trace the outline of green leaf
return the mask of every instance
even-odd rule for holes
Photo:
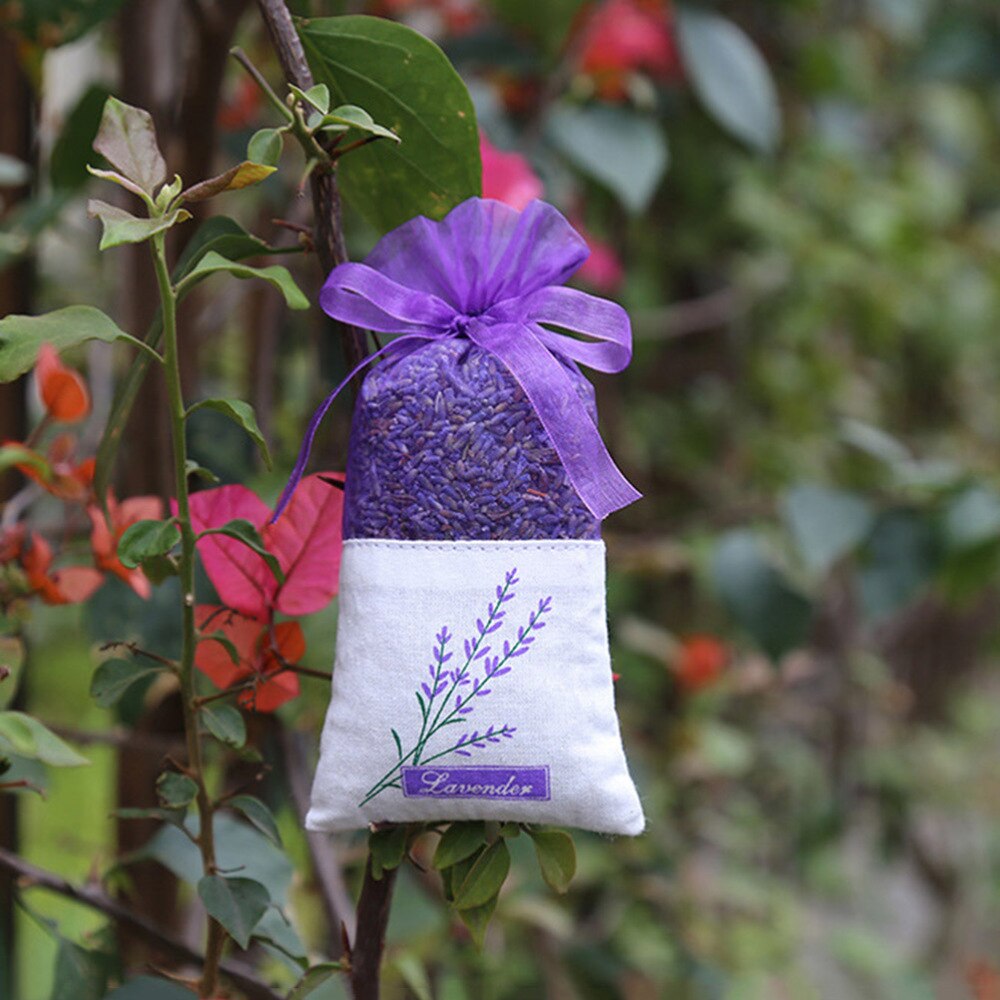
[[[303,102],[321,114],[328,111],[330,103],[330,93],[326,85],[321,84],[315,85],[304,91],[293,84],[289,84],[289,90]]]
[[[346,155],[337,168],[345,196],[371,224],[384,233],[418,214],[438,219],[463,200],[481,194],[481,165],[475,111],[464,83],[439,48],[414,30],[389,20],[361,15],[311,19],[298,27],[315,79],[327,85],[336,103],[359,106],[399,137],[401,143],[373,143]]]
[[[92,147],[104,156],[107,161],[124,176],[135,183],[150,197],[154,196],[156,188],[167,179],[166,165],[158,146],[153,120],[148,112],[124,103],[111,96],[106,101],[100,126]]]
[[[128,982],[111,993],[107,995],[106,1000],[193,1000],[195,994],[179,984],[162,978],[150,976],[142,976]]]
[[[90,763],[36,719],[20,711],[2,711],[0,715],[0,754],[11,753],[33,760],[37,760],[53,766],[66,767],[82,766]]]
[[[244,519],[234,519],[221,526],[207,529],[197,535],[198,539],[215,534],[223,535],[234,539],[240,542],[263,558],[280,584],[284,582],[284,574],[275,555],[266,549],[257,528],[250,522]]]
[[[141,563],[143,573],[152,585],[157,586],[173,576],[178,576],[180,572],[180,563],[178,555],[162,556],[155,555],[144,558]]]
[[[498,901],[498,895],[494,895],[491,899],[479,906],[458,909],[458,914],[470,933],[477,948],[482,949],[484,943],[486,931],[496,909]]]
[[[133,660],[117,659],[110,659],[101,663],[95,671],[91,682],[90,695],[101,708],[109,708],[118,702],[132,685],[159,672],[163,668],[144,665]]]
[[[89,153],[98,130],[104,106],[109,94],[106,87],[96,84],[90,86],[79,99],[67,118],[53,147],[49,162],[49,177],[53,187],[67,191],[74,191],[84,186],[89,177],[87,169]]]
[[[175,518],[165,520],[141,520],[129,526],[120,539],[117,551],[119,560],[128,568],[135,568],[148,558],[167,555],[180,540]]]
[[[661,127],[654,118],[622,107],[606,105],[579,106],[560,104],[550,112],[546,121],[546,136],[579,169],[611,190],[626,209],[635,214],[643,212],[649,204],[669,163],[667,143]]]
[[[270,895],[264,885],[251,879],[237,877],[233,878],[216,875],[202,877],[198,884],[198,893],[208,913],[217,920],[243,949],[247,948],[254,928],[260,920],[270,903]]]
[[[930,517],[921,512],[904,508],[885,511],[878,517],[865,551],[864,566],[860,574],[862,603],[866,614],[873,619],[880,619],[899,610],[916,598],[929,586],[940,563],[938,539]]]
[[[276,167],[280,159],[283,147],[283,139],[281,130],[269,128],[256,131],[249,141],[247,148],[247,156],[250,161],[269,166]]]
[[[343,966],[336,962],[318,964],[310,968],[295,986],[289,994],[287,1000],[305,1000],[315,995],[317,991],[335,977],[344,971]]]
[[[283,846],[277,824],[271,811],[265,804],[255,797],[247,795],[239,795],[229,800],[226,804],[230,807],[240,812],[245,818],[265,836],[279,847]]]
[[[257,268],[235,262],[209,250],[188,273],[178,287],[178,292],[187,291],[195,284],[214,273],[225,272],[241,279],[259,278],[268,282],[281,292],[290,308],[298,310],[307,309],[310,303],[297,286],[286,268],[280,265]]]
[[[300,246],[275,247],[250,234],[233,219],[220,215],[211,217],[201,224],[187,244],[172,273],[172,281],[177,285],[189,274],[208,253],[213,252],[231,261],[237,261],[250,257],[301,252]]]
[[[191,804],[197,795],[197,784],[188,776],[172,771],[166,771],[159,776],[156,783],[156,790],[159,801],[168,810],[183,808]]]
[[[1000,498],[994,490],[975,484],[953,498],[946,508],[944,518],[944,537],[950,548],[958,550],[970,549],[993,541],[1000,537]]]
[[[187,459],[185,470],[188,477],[194,475],[211,485],[217,485],[220,481],[218,476],[209,469],[202,466],[192,459]]]
[[[213,632],[202,635],[201,641],[212,641],[216,642],[224,647],[234,665],[239,665],[241,659],[239,651],[233,641],[221,629]]]
[[[375,831],[370,834],[368,844],[370,856],[372,876],[376,881],[380,880],[385,871],[397,868],[405,857],[409,831],[405,824],[395,824]]]
[[[206,729],[219,741],[234,748],[238,749],[246,743],[246,728],[244,718],[237,708],[227,705],[214,704],[201,708],[201,717]]]
[[[826,572],[842,557],[859,545],[869,533],[874,523],[875,513],[870,503],[859,495],[815,484],[803,484],[792,488],[783,498],[783,515],[806,565],[815,572]]]
[[[328,126],[335,126],[337,131],[345,131],[353,129],[383,138],[387,138],[397,143],[402,140],[392,131],[376,123],[368,112],[361,108],[351,105],[341,105],[322,117],[322,127],[326,130],[331,130]]]
[[[53,986],[48,1000],[103,1000],[107,993],[108,982],[114,967],[114,957],[105,952],[85,948],[60,937],[53,974]]]
[[[201,182],[185,190],[181,196],[184,201],[195,202],[206,200],[218,194],[258,184],[275,172],[276,167],[248,160],[230,168],[221,174]]]
[[[433,859],[433,867],[438,870],[448,868],[470,856],[484,844],[486,839],[485,823],[479,821],[453,822],[442,836],[437,846]]]
[[[23,642],[17,638],[3,635],[0,639],[0,710],[6,709],[13,700],[18,690],[24,661],[25,651]]]
[[[776,88],[767,64],[754,44],[738,26],[723,16],[705,9],[684,6],[677,9],[679,43],[686,71],[696,94],[711,116],[726,130],[749,145],[765,152],[773,151],[780,139],[781,119]]]
[[[506,843],[501,839],[489,846],[477,859],[461,883],[455,890],[453,905],[460,910],[483,906],[496,896],[506,879],[510,866],[510,855]]]
[[[43,343],[49,343],[59,352],[89,340],[113,341],[122,340],[146,350],[145,345],[118,327],[110,317],[92,306],[71,306],[37,316],[11,314],[0,320],[0,382],[8,382],[26,373],[34,366],[39,349]]]
[[[730,611],[743,628],[753,636],[767,654],[776,659],[805,641],[812,615],[812,603],[790,584],[766,556],[756,535],[750,530],[738,529],[723,534],[717,544],[712,563],[713,585]]]
[[[98,200],[89,200],[88,205],[88,214],[101,220],[104,231],[98,249],[103,250],[127,244],[144,242],[153,236],[191,218],[190,213],[183,209],[176,209],[163,216],[151,218],[143,218],[135,216],[125,210]]]
[[[528,832],[533,841],[540,870],[547,885],[556,892],[561,894],[566,892],[576,870],[576,852],[572,837],[564,831],[533,828],[529,828]]]
[[[201,409],[210,409],[223,414],[243,429],[254,442],[267,467],[271,468],[272,462],[267,443],[259,427],[253,407],[249,403],[236,399],[211,398],[198,401],[187,410],[189,415]]]

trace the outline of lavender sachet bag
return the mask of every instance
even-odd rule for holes
[[[364,264],[342,264],[329,275],[320,303],[335,318],[394,337],[361,386],[353,421],[347,469],[337,648],[330,703],[306,826],[314,830],[349,830],[384,821],[508,820],[573,826],[606,833],[635,835],[645,827],[641,805],[627,769],[615,710],[607,632],[602,518],[639,497],[613,463],[598,433],[593,392],[577,363],[603,371],[621,371],[631,356],[628,315],[613,303],[562,286],[588,255],[587,246],[554,207],[535,201],[520,213],[498,202],[470,198],[439,223],[417,217],[383,238]],[[311,438],[329,400],[316,415],[288,492],[302,473]]]

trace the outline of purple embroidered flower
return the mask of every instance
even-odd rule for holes
[[[492,682],[511,671],[510,661],[529,652],[535,637],[530,633],[544,626],[542,617],[551,611],[552,597],[541,599],[525,625],[517,627],[515,640],[504,639],[502,653],[491,653],[491,647],[484,644],[485,638],[503,624],[498,619],[502,612],[499,607],[515,598],[513,587],[518,581],[515,569],[505,573],[504,583],[497,586],[495,603],[489,603],[486,620],[476,618],[476,636],[464,640],[465,660],[464,665],[445,670],[444,664],[453,656],[445,650],[452,636],[445,627],[436,635],[437,645],[433,652],[435,663],[430,665],[431,683],[423,682],[415,693],[421,714],[420,731],[412,748],[406,754],[395,728],[392,733],[398,756],[397,762],[369,791],[360,806],[389,787],[399,787],[397,778],[404,765],[427,763],[453,753],[468,757],[472,751],[512,738],[517,728],[506,724],[498,728],[492,723],[485,732],[464,732],[460,738],[442,749],[431,752],[428,747],[432,739],[474,711],[473,698],[487,698],[493,691]],[[482,666],[482,675],[474,678],[469,674],[475,662]]]

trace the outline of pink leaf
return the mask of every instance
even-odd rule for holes
[[[342,482],[343,475],[326,473],[308,476],[300,483],[288,507],[276,523],[267,526],[263,534],[266,548],[277,557],[286,577],[285,583],[278,592],[276,606],[278,611],[290,615],[308,614],[324,608],[337,592],[342,544],[342,522],[343,490],[323,480],[334,478]]]
[[[251,617],[267,619],[278,588],[277,582],[264,560],[240,542],[223,536],[215,535],[198,541],[198,548],[207,573],[224,604]],[[231,520],[241,518],[249,521],[260,531],[268,519],[271,511],[252,491],[240,485],[230,485],[202,491],[192,495],[190,501],[192,525],[196,533],[206,529],[220,527]]]

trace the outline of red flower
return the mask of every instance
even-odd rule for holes
[[[45,342],[40,348],[35,368],[36,382],[41,399],[49,416],[55,420],[67,423],[77,422],[86,417],[90,409],[90,401],[86,384],[77,372],[63,365],[55,348]]]
[[[53,554],[51,548],[42,536],[32,532],[29,545],[21,553],[21,562],[33,592],[37,593],[45,603],[53,605],[79,603],[86,600],[96,591],[103,581],[103,576],[98,570],[88,567],[69,567],[52,571]]]
[[[220,606],[201,605],[196,608],[196,623],[207,635],[198,643],[194,664],[221,690],[253,679],[253,685],[240,693],[239,700],[245,707],[265,712],[272,711],[299,694],[299,677],[294,673],[285,669],[285,664],[296,664],[305,653],[305,640],[299,622],[282,622],[272,627],[267,623]],[[211,637],[217,631],[231,643],[240,662],[234,663],[229,649],[220,641]]]
[[[3,447],[21,450],[24,460],[15,463],[15,467],[24,475],[41,486],[48,492],[60,499],[72,502],[85,502],[90,496],[95,467],[95,459],[89,458],[77,464],[74,457],[76,442],[72,435],[64,434],[56,437],[49,447],[47,455],[42,455],[19,442],[5,441]]]
[[[725,645],[713,636],[701,634],[689,636],[682,641],[674,667],[677,683],[682,690],[688,693],[696,692],[713,684],[721,675],[729,659],[728,651]]]
[[[223,99],[217,115],[217,123],[223,131],[232,132],[251,127],[259,120],[262,103],[262,93],[256,82],[247,76],[241,76],[238,80],[231,96]]]
[[[593,78],[599,96],[607,100],[620,100],[627,96],[627,78],[633,72],[644,72],[657,79],[669,80],[679,78],[681,65],[674,36],[671,11],[659,3],[640,0],[605,0],[594,12],[583,28],[580,62],[581,71]]]
[[[151,593],[151,584],[140,568],[128,569],[120,561],[117,554],[117,547],[124,532],[132,525],[141,520],[157,520],[163,517],[163,505],[160,497],[146,496],[130,498],[119,503],[109,494],[107,507],[111,520],[110,526],[102,511],[96,506],[88,506],[88,514],[92,523],[91,544],[96,565],[101,569],[116,575],[130,586],[141,597],[147,600]]]
[[[480,148],[483,172],[482,177],[483,197],[497,200],[509,205],[519,211],[524,209],[531,201],[541,197],[543,193],[543,185],[525,158],[519,154],[503,152],[492,145],[485,135],[480,132]]]

